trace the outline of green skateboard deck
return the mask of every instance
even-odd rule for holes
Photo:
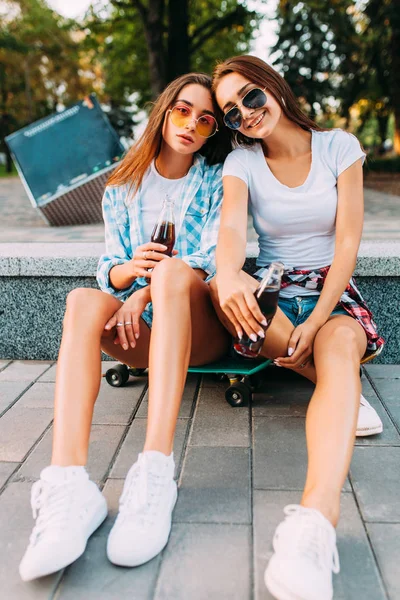
[[[250,376],[264,369],[273,362],[271,360],[262,358],[260,359],[249,359],[237,357],[228,357],[219,361],[198,367],[189,367],[188,372],[195,373],[216,373],[233,374]]]

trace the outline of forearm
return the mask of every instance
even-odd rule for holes
[[[341,296],[347,285],[353,273],[356,264],[357,256],[357,251],[354,247],[354,243],[347,246],[345,245],[336,253],[321,293],[320,297],[316,306],[310,317],[311,321],[321,326],[328,320],[333,310],[339,301]]]
[[[219,274],[239,273],[241,270],[245,261],[246,251],[246,239],[240,235],[236,229],[226,226],[221,230],[219,235],[216,253],[216,259],[217,273]]]
[[[131,261],[130,261],[123,264],[114,266],[110,269],[109,274],[109,279],[110,283],[114,289],[119,290],[123,290],[130,287],[132,285],[136,278],[132,273],[132,268]]]

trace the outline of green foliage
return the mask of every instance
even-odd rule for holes
[[[79,75],[79,43],[74,37],[74,23],[64,19],[48,7],[44,0],[14,0],[7,3],[9,10],[8,16],[4,18],[0,28],[0,142],[2,150],[6,150],[4,143],[4,137],[13,131],[54,111],[59,103],[67,105],[84,95],[92,86],[85,85],[84,78]]]
[[[281,0],[278,7],[279,34],[277,43],[273,50],[276,54],[273,64],[280,69],[297,97],[305,104],[312,117],[321,107],[323,111],[329,111],[330,96],[340,97],[340,89],[344,82],[337,76],[343,63],[354,61],[354,54],[357,48],[355,26],[350,15],[354,0],[315,0],[290,2],[286,0]]]
[[[369,171],[381,172],[396,173],[400,173],[400,156],[389,158],[372,158],[368,160],[366,167]]]
[[[121,107],[131,105],[133,98],[139,109],[145,108],[152,97],[148,63],[148,49],[143,21],[134,1],[128,0],[124,1],[114,0],[107,12],[94,5],[84,26],[88,36],[86,42],[87,46],[97,50],[92,58],[93,64],[100,64],[104,78],[104,93]],[[211,72],[217,60],[234,54],[248,52],[253,33],[258,23],[258,17],[235,0],[193,0],[188,4],[189,12],[189,24],[188,28],[189,42],[189,69],[197,71]],[[164,5],[164,21],[163,44],[166,63],[174,59],[168,55],[168,5],[167,0]],[[144,0],[143,5],[148,9],[148,0]],[[233,24],[229,19],[230,14],[234,14]]]

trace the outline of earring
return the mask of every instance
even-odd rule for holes
[[[286,103],[283,97],[281,97],[281,101],[284,107],[286,107]]]

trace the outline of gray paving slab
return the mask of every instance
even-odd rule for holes
[[[249,411],[248,407],[243,407],[233,408],[226,402],[223,389],[220,386],[200,388],[198,404],[194,417],[194,423],[191,435],[190,442],[192,446],[236,446],[247,447],[250,445],[249,424]]]
[[[51,364],[49,361],[12,361],[5,369],[0,372],[0,382],[10,381],[19,382],[26,381],[30,382],[36,379],[48,369]]]
[[[350,470],[351,478],[364,520],[375,522],[400,522],[400,480],[399,476],[400,454],[400,447],[356,447],[354,453]]]
[[[144,389],[146,381],[139,381],[133,382],[122,388],[113,388],[102,378],[99,394],[95,406],[93,417],[93,424],[128,424],[132,414],[135,409]],[[34,408],[46,408],[53,409],[54,403],[55,384],[52,382],[47,382],[42,379],[32,386],[21,398],[19,402],[19,406]]]
[[[95,533],[89,541],[85,554],[65,571],[57,596],[61,600],[152,600],[154,592],[161,556],[157,557],[143,566],[135,568],[122,568],[111,564],[106,557],[106,549],[107,537],[116,516],[118,507],[118,499],[122,490],[122,482],[115,480],[107,480],[104,491],[109,508],[109,515],[106,521]]]
[[[219,447],[189,447],[185,460],[183,473],[181,477],[178,501],[175,509],[174,518],[175,522],[220,523],[242,523],[246,524],[251,522],[250,465],[249,450],[245,448]]]
[[[87,468],[91,478],[96,482],[100,482],[106,475],[110,463],[119,444],[125,428],[122,426],[93,425],[91,430],[88,461]],[[14,479],[34,481],[39,478],[41,470],[50,464],[51,458],[52,440],[53,432],[51,427],[16,474]]]
[[[338,548],[341,565],[340,575],[334,575],[334,600],[386,600],[384,588],[357,507],[351,494],[342,494],[341,503],[341,517],[338,527]],[[269,600],[273,598],[266,589],[263,578],[265,569],[273,552],[272,541],[276,527],[284,518],[283,509],[285,505],[299,502],[300,498],[296,492],[254,490],[254,557],[255,579],[255,600]]]
[[[387,379],[377,378],[373,381],[378,393],[381,397],[383,402],[398,430],[400,430],[400,382],[398,379],[386,378]]]
[[[251,599],[250,559],[251,551],[250,546],[251,542],[250,527],[245,525],[199,524],[174,524],[169,543],[163,554],[161,569],[154,598],[158,600],[245,600]]]
[[[400,379],[400,365],[392,364],[388,365],[382,364],[368,364],[363,367],[368,373],[372,379],[387,379],[385,378],[394,379]]]
[[[290,385],[273,380],[264,382],[261,388],[253,394],[253,400],[252,405],[253,415],[257,417],[305,417],[310,399],[314,389],[314,385],[310,382],[303,381],[305,383],[296,382],[296,385]]]
[[[95,404],[93,419],[93,424],[128,424],[133,412],[137,407],[139,401],[147,384],[147,380],[142,378],[130,381],[125,387],[119,388],[113,388],[107,383],[105,379],[102,379],[99,394]]]
[[[191,417],[193,410],[193,403],[194,399],[197,389],[199,380],[199,376],[196,374],[192,374],[188,373],[180,408],[179,415],[180,418],[187,418]],[[148,410],[148,392],[147,392],[136,415],[139,418],[147,418]]]
[[[371,540],[372,544],[390,599],[391,600],[397,600],[400,596],[400,576],[399,567],[400,545],[400,524],[389,524],[367,523],[366,527]]]
[[[0,382],[0,414],[7,409],[26,388],[30,385],[29,382]]]
[[[381,446],[379,445],[394,446],[400,446],[400,435],[386,409],[385,409],[371,385],[367,379],[363,378],[362,383],[363,394],[365,397],[377,412],[381,419],[383,424],[383,432],[380,434],[364,437],[357,437],[355,442],[357,446]]]
[[[40,382],[54,382],[56,381],[57,363],[53,363],[51,367],[40,376],[37,381]]]
[[[129,469],[136,460],[138,455],[143,449],[146,431],[147,421],[143,419],[135,419],[130,427],[129,431],[122,445],[119,453],[110,475],[111,478],[125,478]],[[178,419],[176,430],[174,445],[175,477],[178,477],[186,437],[189,424],[188,419]]]
[[[0,490],[13,472],[19,465],[19,463],[7,462],[0,462]]]
[[[0,360],[0,371],[2,371],[5,367],[9,365],[11,361],[9,360]]]
[[[254,448],[253,455],[253,484],[255,489],[303,490],[305,482],[307,463],[307,454],[305,432],[305,420],[301,418],[275,417],[271,418],[261,417],[254,417],[253,422]],[[351,487],[347,479],[344,486],[344,491],[350,491]]]
[[[33,582],[25,583],[21,581],[18,571],[18,567],[27,546],[34,523],[30,505],[30,485],[25,483],[11,483],[0,497],[0,554],[1,558],[0,565],[1,598],[5,600],[48,600],[56,587],[61,574],[55,574]]]
[[[36,409],[19,407],[17,403],[0,418],[0,461],[21,462],[29,451],[51,422],[53,417],[53,411],[49,409]]]

